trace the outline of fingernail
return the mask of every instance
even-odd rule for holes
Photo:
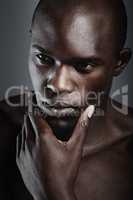
[[[90,105],[88,108],[88,118],[90,119],[94,113],[95,109],[95,106],[94,105]]]

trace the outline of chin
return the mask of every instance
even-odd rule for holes
[[[46,119],[50,127],[52,128],[53,132],[57,138],[58,139],[62,141],[68,141],[72,135],[74,129],[77,123],[78,119],[78,117],[65,117],[61,118],[51,117],[47,117]]]

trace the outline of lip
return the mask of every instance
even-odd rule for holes
[[[66,116],[64,117],[70,116],[74,116],[78,114],[79,114],[80,110],[79,112],[79,109],[76,109],[72,107],[53,107],[49,109],[52,110],[50,111],[59,117],[63,117]]]
[[[84,106],[80,107],[82,106],[71,105],[62,103],[57,103],[53,105],[50,105],[46,103],[44,105],[48,108],[52,109],[50,108],[57,109],[62,109],[69,108],[78,109],[82,109],[83,107]]]
[[[71,107],[63,107],[59,106],[55,107],[54,106],[46,107],[42,106],[44,107],[41,107],[41,111],[42,109],[46,117],[47,116],[59,118],[63,118],[66,117],[64,118],[71,117],[77,117],[79,116],[81,112],[81,108]]]

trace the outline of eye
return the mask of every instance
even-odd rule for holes
[[[93,69],[94,71],[95,66],[96,68],[96,63],[95,63],[89,62],[91,63],[83,64],[84,63],[75,65],[75,69],[80,73],[90,73]]]
[[[55,63],[54,59],[47,55],[42,53],[38,54],[36,56],[40,63],[40,64],[44,65],[53,66]]]

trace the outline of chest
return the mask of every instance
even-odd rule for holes
[[[133,197],[133,164],[132,162],[127,155],[128,154],[124,154],[121,152],[113,151],[109,151],[105,153],[100,153],[94,156],[91,156],[83,160],[80,167],[78,176],[75,187],[75,192],[78,200],[84,199],[85,200],[106,200],[104,199],[113,200],[131,200]]]

